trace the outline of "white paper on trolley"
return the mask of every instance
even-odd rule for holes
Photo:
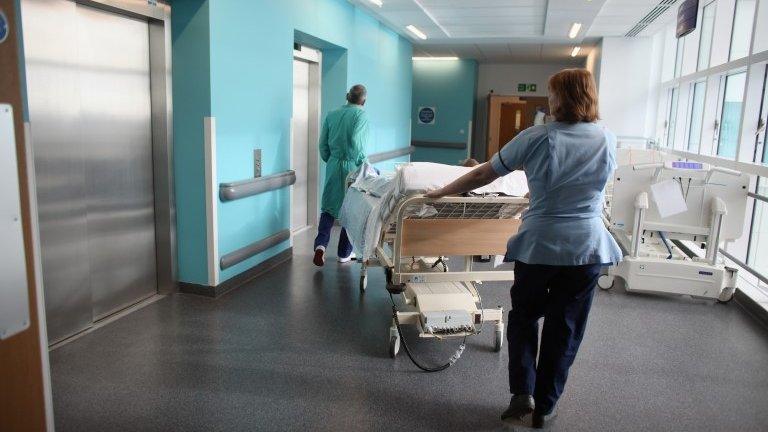
[[[661,218],[665,218],[688,211],[685,198],[682,191],[680,184],[674,180],[665,180],[651,185],[651,189],[652,197],[656,205]]]

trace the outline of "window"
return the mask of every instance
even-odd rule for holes
[[[702,130],[702,126],[705,102],[706,85],[706,81],[695,82],[692,89],[693,95],[691,101],[691,114],[689,126],[687,147],[690,152],[698,153],[699,151]]]
[[[738,146],[739,133],[741,122],[744,90],[746,82],[746,72],[742,72],[726,76],[725,81],[725,87],[721,111],[717,154],[720,156],[735,159]]]
[[[683,60],[684,42],[684,38],[678,38],[676,42],[675,64],[674,69],[674,78],[680,77],[682,70]]]
[[[713,2],[704,7],[702,12],[701,33],[697,65],[697,70],[702,70],[709,67],[714,29],[715,12],[716,8],[716,2]]]
[[[678,94],[679,92],[677,88],[670,89],[669,106],[667,124],[666,146],[670,148],[674,148],[674,138],[676,126],[676,122],[678,102]]]
[[[729,56],[729,61],[745,57],[750,54],[749,53],[755,9],[756,4],[756,0],[737,0],[735,10],[731,36],[731,42]]]

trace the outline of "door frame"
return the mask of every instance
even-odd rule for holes
[[[527,102],[518,96],[506,96],[489,94],[488,99],[488,106],[487,141],[486,154],[489,159],[500,150],[501,145],[499,141],[500,139],[500,130],[499,130],[501,115],[501,109],[503,104],[520,104],[525,105]]]
[[[319,154],[317,147],[320,135],[321,106],[322,96],[322,51],[300,45],[298,50],[294,48],[292,61],[301,61],[309,64],[309,87],[308,116],[309,122],[308,126],[307,165],[308,169],[307,176],[307,221],[306,228],[312,227],[320,215],[318,186],[320,165]],[[291,122],[290,145],[290,167],[295,171],[293,132],[293,116]],[[291,209],[293,206],[293,194],[294,188],[293,185],[290,189],[290,197]],[[295,232],[291,231],[291,238],[305,230],[301,229]]]

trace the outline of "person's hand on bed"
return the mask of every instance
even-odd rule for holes
[[[427,198],[436,199],[446,196],[446,195],[447,194],[443,193],[443,189],[439,189],[435,190],[428,191],[425,195]]]
[[[427,191],[426,198],[440,198],[451,195],[456,195],[468,192],[491,183],[499,177],[494,171],[489,163],[484,163],[475,168],[449,184],[440,189],[432,191]]]

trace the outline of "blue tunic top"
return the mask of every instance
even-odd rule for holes
[[[531,127],[521,132],[491,159],[491,165],[496,173],[503,176],[515,170],[523,169],[526,173],[530,192],[530,206],[524,215],[518,234],[509,240],[505,260],[510,261],[518,260],[528,264],[561,265],[609,264],[618,263],[622,257],[621,250],[604,225],[601,217],[606,183],[616,167],[615,156],[616,138],[610,131],[593,123],[581,123],[571,124],[556,122]]]

